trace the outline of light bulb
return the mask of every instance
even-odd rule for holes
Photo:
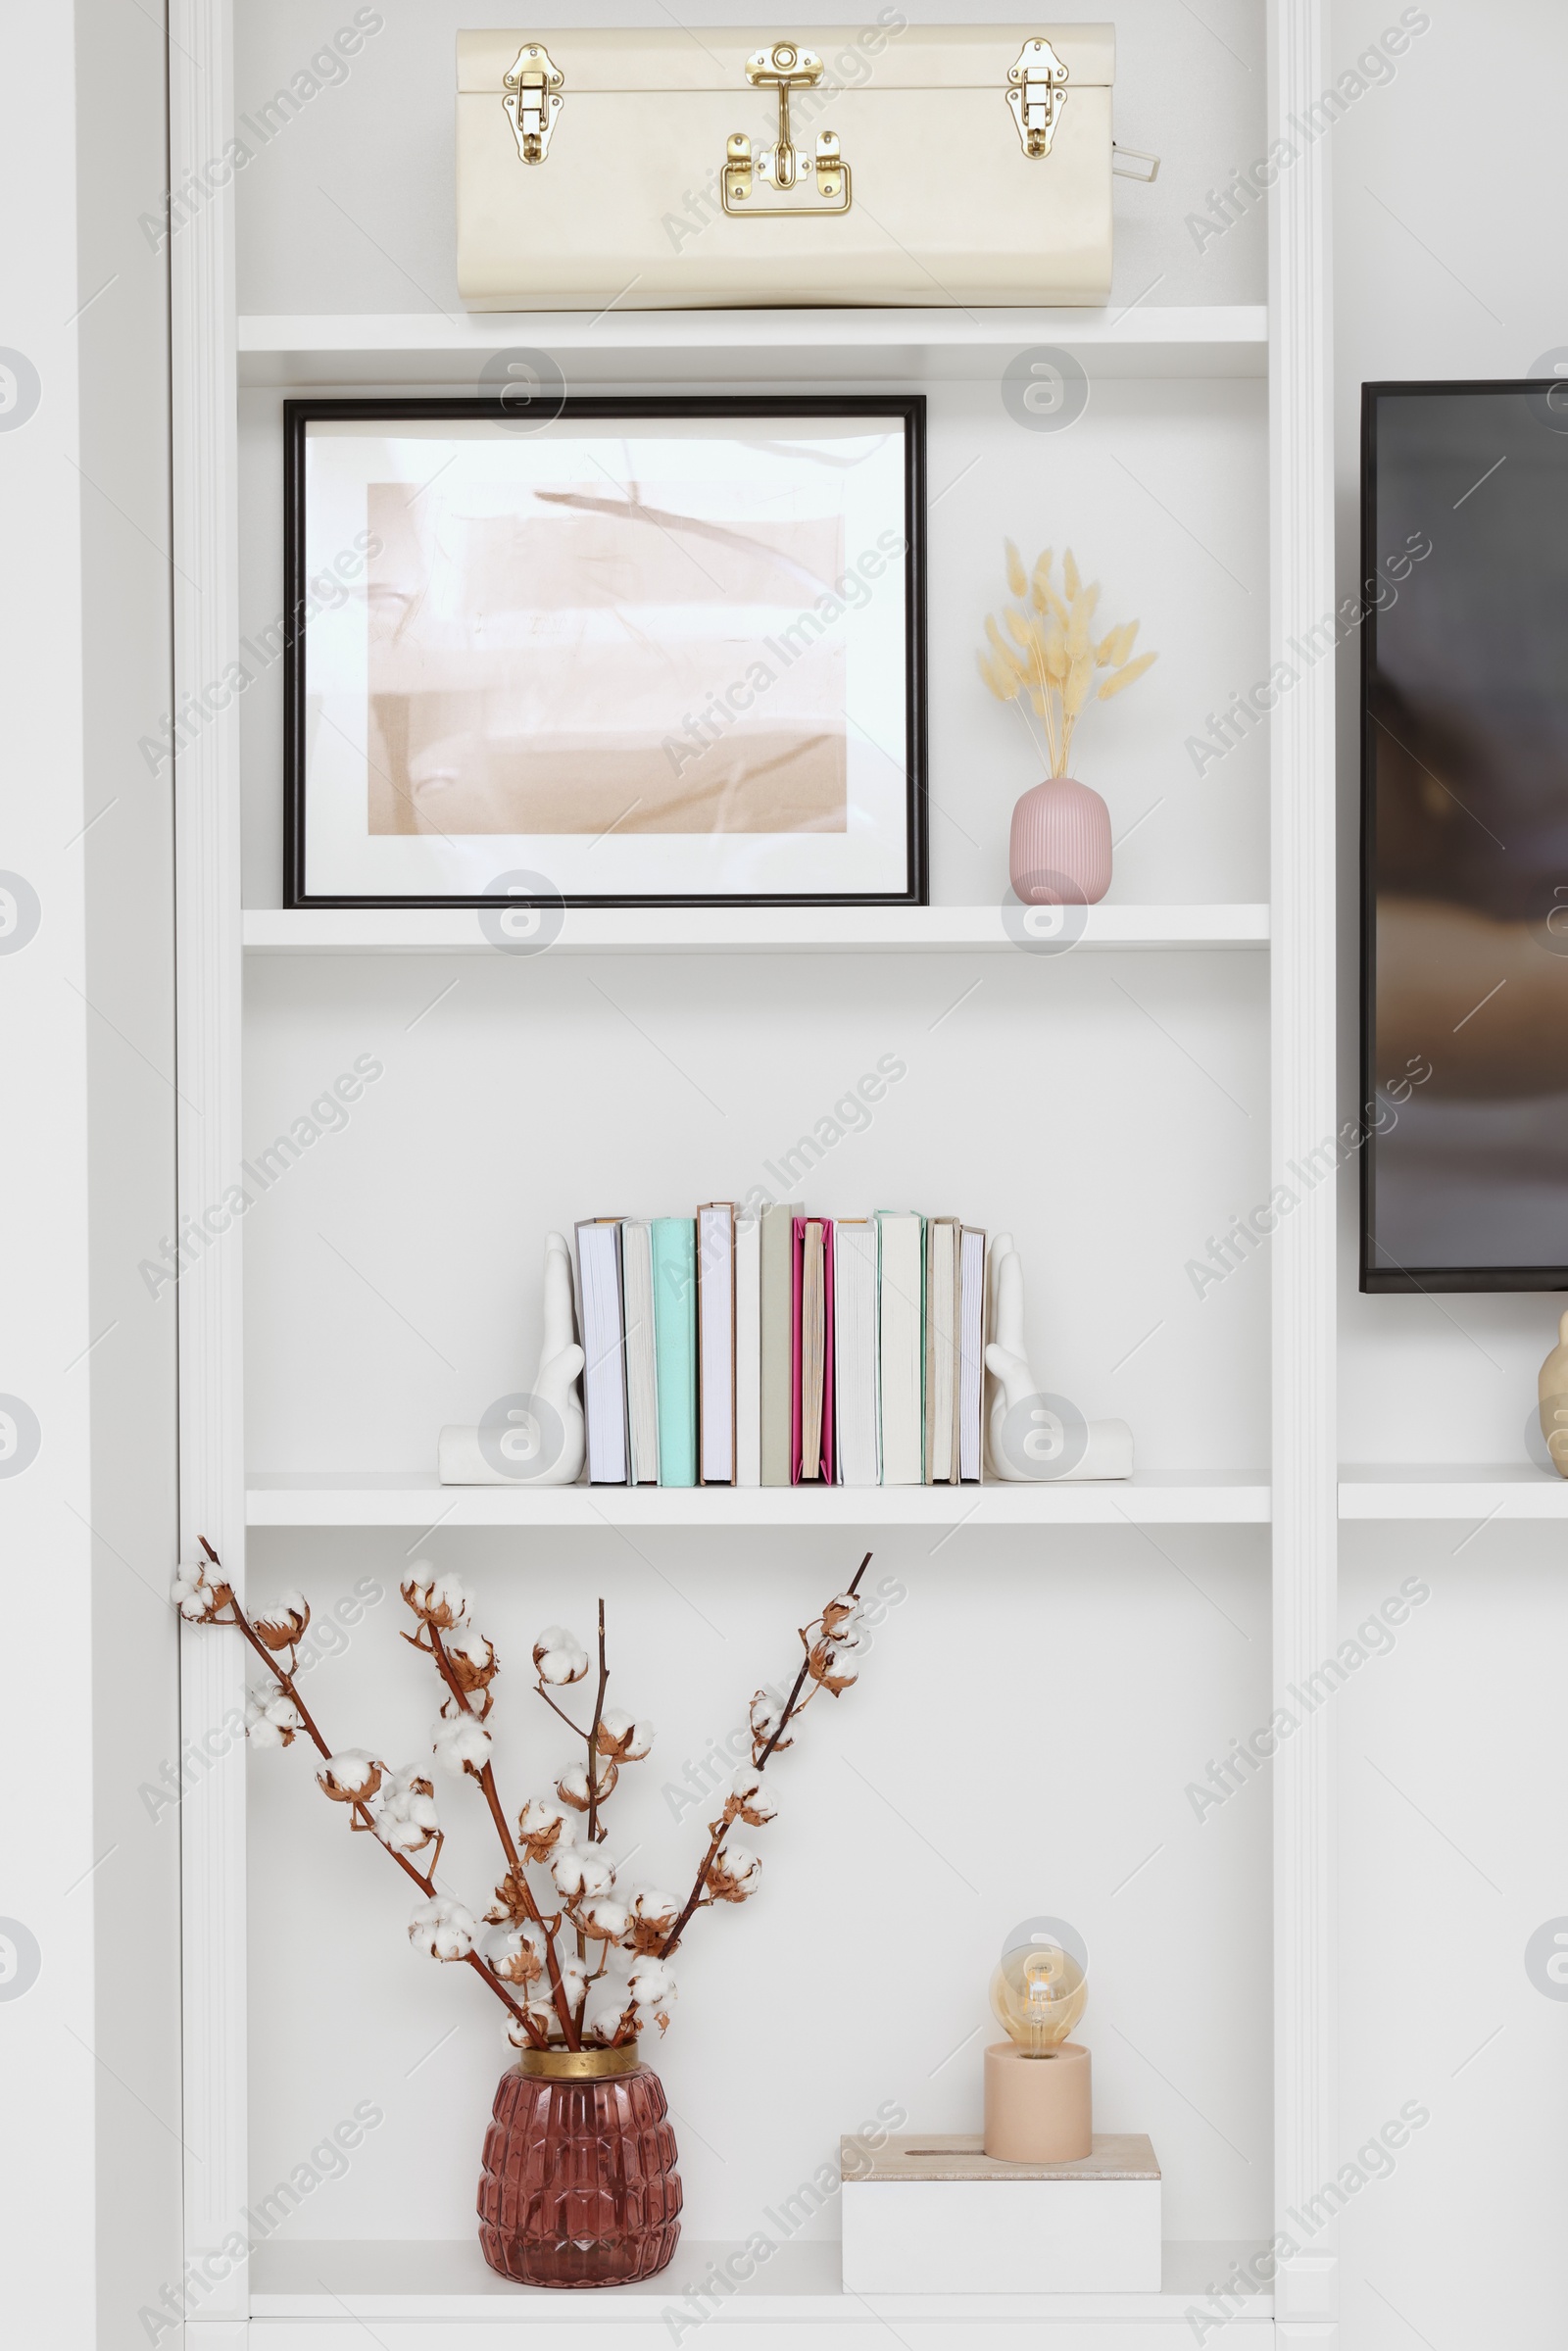
[[[990,1984],[991,2002],[996,2018],[1026,2056],[1049,2057],[1066,2040],[1088,2006],[1087,1954],[1077,1936],[1059,1921],[1044,1919],[1027,1922],[1010,1936]]]

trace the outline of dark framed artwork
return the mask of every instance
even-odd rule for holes
[[[1363,387],[1361,590],[1356,609],[1362,640],[1361,1289],[1374,1294],[1568,1289],[1568,380],[1376,382]]]
[[[498,894],[549,906],[926,904],[924,399],[877,397],[577,397],[531,424],[497,398],[300,399],[285,403],[286,733],[284,902],[293,907],[486,906]]]

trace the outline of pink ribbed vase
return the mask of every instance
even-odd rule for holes
[[[1104,897],[1112,876],[1111,831],[1107,806],[1097,792],[1068,777],[1054,777],[1044,780],[1020,797],[1012,815],[1009,845],[1009,875],[1014,895],[1024,904],[1053,903],[1095,904]]]

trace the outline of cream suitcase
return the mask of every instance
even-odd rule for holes
[[[933,306],[1103,305],[1111,286],[1112,25],[911,25],[887,6],[862,29],[593,30],[538,28],[459,32],[457,124],[459,288],[480,311],[843,304]]]

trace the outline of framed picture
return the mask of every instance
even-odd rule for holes
[[[484,906],[498,895],[550,906],[926,904],[923,398],[567,398],[546,422],[529,422],[495,398],[304,399],[286,402],[285,906]]]

